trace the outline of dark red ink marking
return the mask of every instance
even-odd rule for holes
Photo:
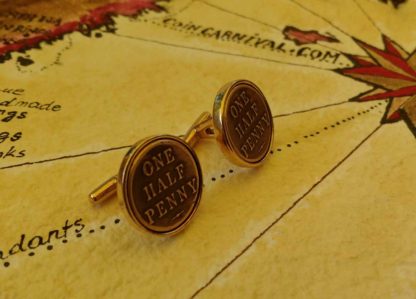
[[[327,42],[331,43],[335,43],[339,42],[339,40],[335,38],[335,37],[328,33],[326,35],[322,34],[315,30],[307,31],[301,30],[295,27],[291,26],[286,26],[283,31],[283,33],[285,37],[285,39],[293,41],[296,45],[315,44],[319,41]]]

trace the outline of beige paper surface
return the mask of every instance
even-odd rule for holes
[[[416,31],[412,29],[416,3],[408,0],[395,8],[393,4],[374,0],[340,1],[181,1],[159,2],[137,1],[102,2],[73,6],[71,15],[62,13],[59,2],[42,6],[21,1],[0,12],[0,247],[0,298],[392,298],[413,298],[416,294],[415,182],[416,166],[414,103]],[[211,111],[215,94],[224,83],[241,78],[252,80],[263,90],[274,116],[275,141],[266,163],[257,169],[244,169],[233,165],[225,158],[214,140],[202,141],[196,149],[204,174],[204,188],[200,207],[188,227],[178,235],[166,238],[148,235],[133,228],[115,200],[93,207],[87,200],[88,193],[104,180],[116,173],[124,155],[132,144],[145,137],[160,134],[182,135],[202,111]],[[34,27],[50,31],[35,32]],[[34,36],[43,40],[34,44]],[[77,21],[73,28],[67,24]]]

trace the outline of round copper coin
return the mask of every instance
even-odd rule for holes
[[[191,147],[178,137],[167,135],[152,137],[140,142],[131,149],[124,158],[120,169],[118,185],[118,193],[124,207],[130,218],[136,226],[157,234],[172,234],[178,232],[186,225],[197,209],[202,193],[202,172],[197,156]]]
[[[271,147],[273,139],[273,120],[271,112],[265,97],[258,87],[252,82],[245,80],[237,80],[226,85],[219,91],[215,99],[213,117],[215,133],[223,151],[231,161],[241,166],[248,167],[253,167],[257,166],[264,161]]]

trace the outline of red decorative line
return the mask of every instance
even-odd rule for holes
[[[357,44],[360,46],[365,49],[369,49],[382,57],[401,69],[410,75],[416,77],[416,71],[411,68],[403,58],[399,55],[397,56],[392,54],[392,52],[385,52],[373,46],[366,44],[362,41],[356,40]],[[389,39],[385,39],[387,51],[391,51],[392,46],[393,47],[394,47],[390,40]]]
[[[387,51],[392,54],[399,57],[403,58],[401,54],[398,51],[394,45],[391,39],[384,35],[383,36],[383,41],[385,45]]]
[[[391,97],[399,97],[410,96],[416,93],[416,86],[408,86],[410,87],[406,87],[399,89],[395,90],[377,94],[373,95],[365,96],[359,99],[362,101],[368,101],[384,99]]]
[[[379,66],[369,66],[367,67],[358,67],[342,70],[343,75],[344,74],[359,74],[373,76],[379,76],[383,77],[388,78],[400,79],[408,81],[416,82],[416,78],[411,77],[403,75],[399,73],[394,72]]]
[[[394,113],[387,117],[388,122],[395,122],[401,120],[401,116],[399,110],[395,111]],[[385,122],[387,122],[386,120]]]
[[[116,15],[131,16],[136,14],[143,10],[148,9],[159,11],[162,9],[155,2],[158,0],[128,0],[127,2],[117,3],[112,3],[90,10],[87,15],[81,16],[79,20],[65,23],[45,33],[28,38],[22,39],[12,44],[0,46],[0,56],[8,54],[12,52],[23,50],[37,46],[41,42],[54,40],[64,35],[78,30],[83,26],[87,26],[90,30],[95,29],[109,22],[112,15]]]
[[[351,60],[357,64],[361,66],[375,66],[377,65],[373,63],[364,59],[359,56],[354,55],[350,55],[346,54],[347,57]]]

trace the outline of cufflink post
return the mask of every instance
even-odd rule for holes
[[[211,138],[215,137],[212,115],[208,112],[203,112],[197,119],[186,133],[183,138],[192,148],[203,138]]]

